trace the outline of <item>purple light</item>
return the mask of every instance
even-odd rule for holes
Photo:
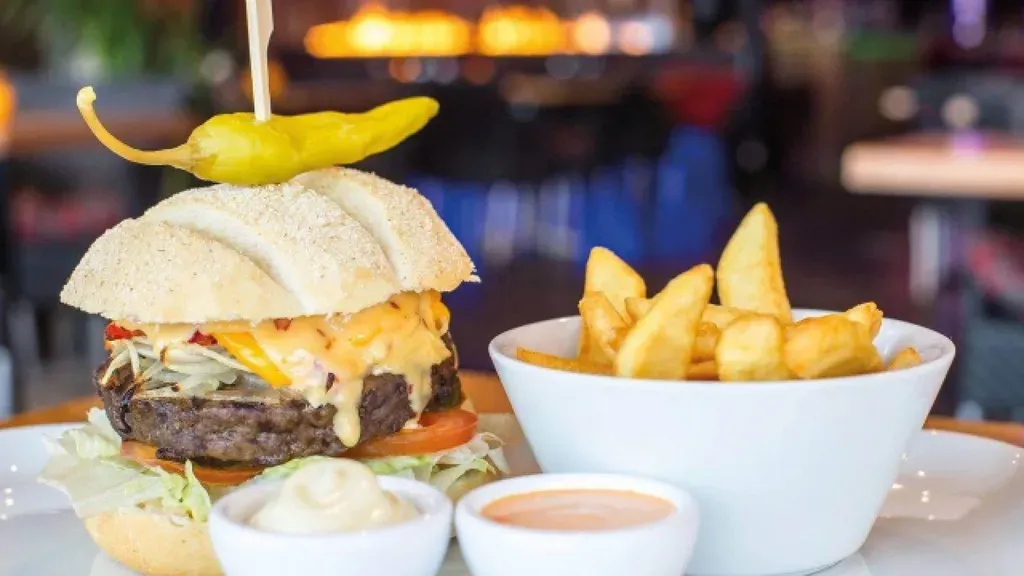
[[[986,147],[986,142],[984,137],[977,132],[971,131],[962,132],[958,131],[953,133],[951,144],[955,155],[960,156],[975,156],[981,153]]]
[[[987,0],[952,0],[952,9],[953,21],[952,36],[957,45],[968,49],[978,47],[984,40],[986,32]]]

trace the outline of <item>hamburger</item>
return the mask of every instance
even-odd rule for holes
[[[470,258],[425,198],[413,190],[353,169],[333,168],[304,174],[287,183],[253,188],[219,185],[182,192],[105,232],[89,249],[62,290],[61,302],[110,320],[104,335],[109,358],[94,372],[95,387],[103,406],[90,412],[88,424],[47,442],[52,457],[40,480],[64,490],[98,546],[126,565],[147,575],[220,574],[205,528],[212,501],[241,484],[285,477],[318,458],[359,458],[379,474],[401,474],[432,483],[455,498],[505,469],[498,438],[477,429],[477,417],[463,406],[456,349],[449,330],[450,316],[439,295],[476,278]]]

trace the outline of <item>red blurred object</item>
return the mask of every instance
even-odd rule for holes
[[[679,123],[707,128],[718,128],[724,124],[733,108],[746,89],[746,82],[731,70],[699,65],[687,65],[665,69],[655,81],[655,91],[659,98],[664,101]]]
[[[968,266],[979,286],[986,295],[997,300],[1024,318],[1024,238],[1017,237],[997,232],[986,232],[980,234],[972,241],[968,255]]]
[[[203,346],[213,346],[217,344],[217,340],[211,335],[205,334],[196,330],[187,343],[193,344],[197,344]]]
[[[139,330],[129,330],[115,323],[111,322],[106,327],[104,335],[106,340],[109,341],[128,339],[138,336],[144,336],[143,332]]]
[[[11,199],[12,229],[18,241],[25,242],[56,240],[69,240],[92,234],[102,232],[127,216],[122,205],[113,193],[86,190],[77,192],[73,197],[50,198],[31,188],[23,188],[16,192]]]

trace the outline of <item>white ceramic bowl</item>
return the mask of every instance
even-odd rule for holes
[[[412,480],[385,476],[379,478],[382,488],[408,500],[421,512],[420,517],[405,523],[363,531],[308,535],[279,534],[250,527],[244,523],[258,508],[280,489],[280,481],[244,487],[227,495],[216,503],[210,516],[209,528],[215,552],[227,576],[281,576],[295,574],[306,576],[364,576],[370,574],[386,574],[390,576],[435,576],[440,568],[450,541],[453,507],[447,496],[429,485]]]
[[[906,370],[826,380],[735,384],[639,380],[556,371],[517,361],[514,354],[519,346],[563,356],[574,356],[580,319],[575,317],[541,322],[506,331],[491,342],[489,352],[528,441],[542,469],[548,473],[597,472],[644,475],[684,486],[696,499],[701,508],[702,526],[689,572],[701,576],[761,576],[811,573],[844,559],[863,545],[897,472],[906,443],[923,424],[954,357],[955,347],[948,338],[922,327],[886,318],[875,342],[886,359],[907,345],[916,346],[925,363]],[[803,309],[793,313],[797,319],[828,313]]]
[[[577,574],[591,576],[682,576],[691,555],[698,527],[698,510],[692,497],[682,489],[666,483],[629,476],[594,474],[524,476],[488,484],[467,494],[456,506],[456,530],[462,554],[473,576],[564,576]],[[488,504],[501,497],[528,492],[560,489],[605,489],[628,490],[658,497],[671,502],[677,509],[668,517],[659,521],[630,528],[598,531],[562,531],[530,529],[496,523],[481,515],[481,510]]]

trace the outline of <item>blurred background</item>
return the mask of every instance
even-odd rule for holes
[[[500,331],[534,320],[574,313],[590,246],[605,245],[638,267],[653,290],[690,265],[715,261],[743,212],[755,201],[768,200],[780,221],[786,283],[795,306],[843,309],[874,299],[889,316],[923,323],[953,336],[959,347],[958,361],[935,410],[967,417],[1022,419],[1024,403],[1024,183],[1024,34],[1024,7],[1016,0],[306,0],[276,3],[270,72],[275,112],[358,111],[404,95],[427,94],[441,101],[441,114],[417,137],[361,166],[417,187],[429,198],[477,262],[483,284],[464,286],[448,297],[464,368],[491,369],[485,344]],[[102,360],[101,323],[58,305],[59,289],[90,242],[109,226],[196,182],[178,171],[130,165],[98,147],[74,109],[74,94],[85,82],[97,86],[99,115],[115,134],[138,146],[159,147],[181,143],[195,126],[213,114],[251,108],[243,0],[4,0],[0,5],[0,221],[3,348],[0,352],[0,415],[90,394],[90,372]]]

